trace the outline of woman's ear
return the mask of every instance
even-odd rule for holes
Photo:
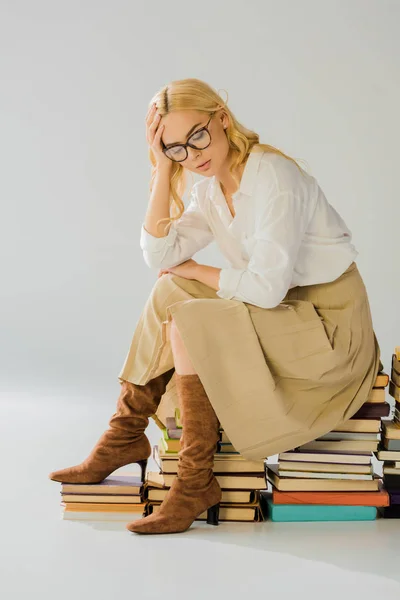
[[[227,114],[226,113],[222,113],[221,120],[222,125],[225,130],[228,127],[229,123],[229,118]]]

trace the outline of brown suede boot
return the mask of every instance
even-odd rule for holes
[[[207,509],[207,523],[218,525],[218,518],[219,506],[222,494],[219,484],[213,472],[214,457],[219,439],[219,421],[197,374],[191,374],[181,375],[176,373],[176,387],[182,413],[182,421],[183,429],[180,443],[181,449],[178,454],[178,472],[160,507],[158,512],[127,524],[126,528],[130,531],[137,533],[171,533],[182,532],[188,529],[194,520]]]
[[[148,418],[155,413],[168,384],[175,370],[173,368],[142,385],[138,385],[124,380],[121,385],[121,390],[117,403],[117,410],[109,421],[110,428],[104,432],[87,458],[80,464],[75,466],[50,473],[49,478],[55,481],[66,483],[99,483],[118,468],[133,463],[140,463],[142,479],[144,482],[148,456],[151,456],[151,446],[147,437],[144,432],[148,424]]]

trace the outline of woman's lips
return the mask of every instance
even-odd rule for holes
[[[208,161],[201,166],[198,167],[199,169],[204,170],[208,169],[209,165],[210,165],[211,159],[208,160]]]

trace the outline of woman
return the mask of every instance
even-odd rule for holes
[[[143,480],[151,447],[144,432],[150,416],[156,419],[161,401],[174,383],[183,423],[178,473],[158,512],[128,524],[128,530],[139,533],[184,532],[203,511],[208,510],[208,523],[217,524],[221,489],[213,473],[213,460],[221,424],[236,449],[247,459],[261,459],[293,448],[322,436],[356,413],[367,398],[382,367],[365,286],[354,261],[358,253],[351,243],[351,232],[334,208],[328,203],[315,178],[302,169],[296,161],[270,145],[260,144],[258,135],[242,126],[215,90],[198,79],[174,81],[157,92],[146,117],[147,135],[153,167],[150,203],[141,231],[140,243],[146,263],[160,273],[139,320],[119,379],[122,389],[109,427],[83,464],[49,474],[55,482],[98,483],[120,466],[135,462],[141,464]],[[191,257],[214,239],[231,266],[221,269],[196,263]],[[206,176],[192,187],[191,200],[186,211],[181,198],[189,171]],[[171,207],[179,211],[171,218]]]

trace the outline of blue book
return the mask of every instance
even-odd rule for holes
[[[375,520],[377,516],[377,508],[372,506],[317,505],[302,505],[280,504],[274,504],[272,499],[266,499],[268,506],[268,518],[273,521],[280,522],[317,521],[364,521]]]

